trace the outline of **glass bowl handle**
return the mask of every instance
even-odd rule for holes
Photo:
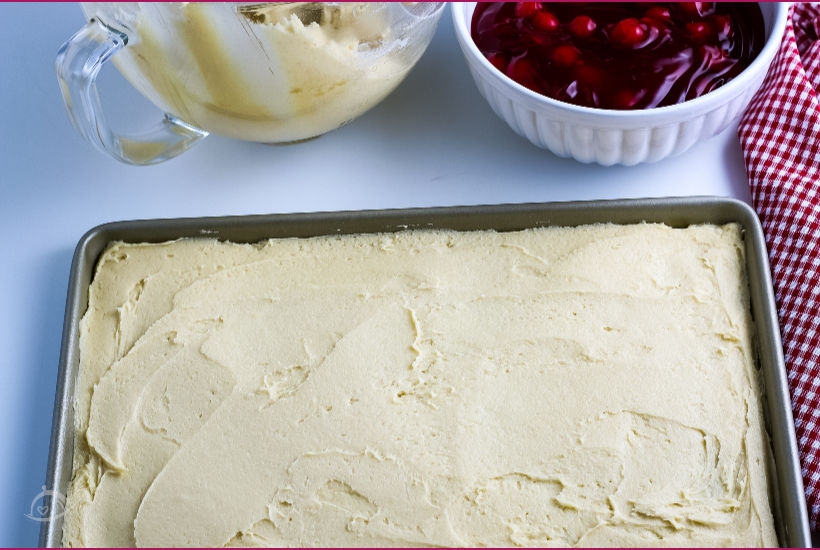
[[[96,148],[125,163],[139,165],[155,164],[172,158],[185,151],[198,141],[207,136],[208,132],[187,124],[168,113],[152,128],[144,133],[126,136],[115,134],[105,120],[97,89],[96,79],[103,64],[128,44],[128,36],[123,32],[107,25],[97,19],[93,19],[59,48],[55,64],[56,71],[66,109],[75,128]]]

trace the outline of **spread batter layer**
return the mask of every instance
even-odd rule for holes
[[[670,228],[660,224],[534,229],[511,233],[435,231],[272,240],[254,245],[185,240],[161,244],[112,244],[99,260],[81,330],[81,362],[76,395],[74,474],[65,517],[64,544],[78,546],[482,546],[776,546],[767,486],[768,440],[763,427],[741,232],[737,225]]]

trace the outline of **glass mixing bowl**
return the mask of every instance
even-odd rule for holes
[[[99,149],[128,164],[151,164],[172,158],[212,132],[232,138],[269,143],[285,143],[309,139],[344,125],[376,105],[401,82],[428,46],[445,3],[325,3],[303,2],[238,3],[128,3],[81,3],[90,22],[62,46],[56,60],[57,73],[70,119],[83,136]],[[135,88],[166,114],[156,127],[143,135],[119,136],[106,124],[94,81],[101,67],[109,58]]]

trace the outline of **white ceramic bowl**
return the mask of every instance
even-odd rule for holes
[[[513,130],[537,146],[551,151],[560,157],[570,157],[585,163],[633,165],[644,162],[654,162],[686,151],[696,143],[718,134],[737,121],[762,83],[779,46],[786,24],[788,3],[759,3],[765,22],[766,40],[763,50],[750,66],[729,83],[703,96],[680,104],[650,109],[625,111],[592,108],[573,105],[538,94],[515,82],[492,66],[476,46],[470,35],[471,21],[476,2],[452,2],[452,12],[456,35],[478,89],[498,116],[505,120]]]

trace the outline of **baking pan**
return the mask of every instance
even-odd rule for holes
[[[87,307],[88,292],[97,259],[110,241],[160,242],[182,238],[208,237],[236,242],[252,243],[271,238],[400,231],[409,229],[444,228],[459,230],[494,229],[498,231],[510,231],[543,226],[569,226],[609,222],[619,224],[657,222],[676,227],[705,223],[720,224],[736,222],[744,229],[748,278],[764,395],[764,412],[773,450],[771,470],[773,509],[779,541],[783,547],[810,547],[810,534],[781,342],[764,238],[757,216],[749,206],[737,200],[715,197],[668,198],[409,209],[132,221],[110,223],[93,228],[79,240],[72,262],[63,332],[46,484],[57,496],[66,495],[70,483],[73,454],[73,414],[72,399],[79,362],[79,322]],[[49,514],[40,531],[40,546],[60,546],[62,535],[62,502],[45,502]]]

